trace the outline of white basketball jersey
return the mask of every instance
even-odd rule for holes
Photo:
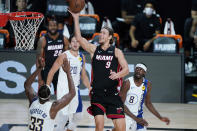
[[[130,83],[130,88],[127,93],[125,104],[128,108],[130,111],[131,112],[136,116],[142,115],[143,113],[143,105],[147,90],[147,83],[148,81],[144,79],[144,82],[138,87],[136,86],[134,82],[134,78],[132,77],[128,78],[128,79]]]
[[[66,114],[71,113],[75,113],[77,109],[79,103],[78,100],[78,93],[80,82],[81,72],[83,65],[83,58],[82,53],[78,53],[78,56],[74,56],[70,53],[69,49],[68,51],[63,52],[66,53],[68,61],[70,62],[70,69],[71,75],[73,79],[75,87],[76,93],[76,95],[69,104],[69,105],[62,109],[63,113]],[[59,99],[63,96],[69,92],[68,87],[68,82],[66,73],[63,71],[62,66],[59,71],[58,81],[57,88],[57,99]]]
[[[29,119],[28,130],[31,131],[53,131],[55,122],[54,121],[54,120],[50,118],[50,111],[52,103],[53,102],[47,102],[43,104],[40,104],[38,97],[34,102],[33,100],[33,102],[29,108]]]
[[[80,55],[78,52],[79,55],[76,57],[71,54],[69,50],[62,53],[65,53],[67,56],[67,58],[70,63],[70,68],[71,76],[72,76],[75,87],[78,87],[80,84],[80,80],[81,72],[83,64],[83,60],[82,55],[80,57]],[[66,87],[68,87],[67,77],[66,73],[63,71],[62,67],[60,67],[58,81],[58,86],[63,86],[67,85]]]

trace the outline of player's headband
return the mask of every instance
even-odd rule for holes
[[[139,64],[141,63],[137,64],[135,68],[138,67],[142,68],[145,72],[147,71],[147,67],[143,64]]]
[[[50,98],[50,94],[47,98],[43,98],[39,96],[40,99],[42,100],[46,100]]]
[[[46,100],[50,98],[51,94],[51,92],[47,98],[43,98],[39,96],[40,99],[42,100]],[[46,84],[45,87],[47,87],[50,91],[50,86]]]

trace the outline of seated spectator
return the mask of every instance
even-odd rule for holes
[[[16,0],[16,5],[17,9],[16,7],[16,12],[20,12],[27,11],[27,0]]]
[[[134,19],[131,25],[130,29],[131,47],[131,51],[140,51],[151,52],[153,48],[153,44],[152,43],[154,39],[155,36],[160,33],[161,24],[160,23],[159,19],[155,13],[154,15],[155,9],[155,4],[153,0],[147,0],[143,13],[137,14]]]
[[[137,13],[141,13],[142,12],[145,0],[121,0],[121,17],[123,18],[116,18],[116,20],[112,22],[112,26],[114,30],[114,32],[118,33],[120,37],[120,44],[124,50],[124,48],[128,48],[129,42],[130,41],[129,37],[128,33],[129,35],[129,29],[131,25],[131,23]]]
[[[83,9],[84,10],[81,10],[80,14],[95,14],[93,5],[92,4],[89,0],[85,0],[85,5]]]
[[[191,17],[186,19],[184,29],[184,45],[185,53],[186,57],[189,57],[191,54],[191,49],[197,50],[197,2],[196,0],[192,0],[192,6],[191,13]]]
[[[22,12],[29,11],[27,8],[27,0],[16,0],[16,4],[15,2],[16,8],[11,10],[13,11],[11,12]],[[6,26],[4,28],[8,30],[10,34],[10,41],[8,45],[7,46],[8,48],[12,48],[15,47],[15,37],[13,29],[9,21]]]

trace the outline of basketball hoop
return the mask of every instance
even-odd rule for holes
[[[9,15],[4,13],[0,13],[0,27],[2,27],[6,26],[9,16]]]
[[[15,38],[16,42],[15,50],[23,51],[28,50],[30,50],[34,48],[34,42],[36,35],[36,33],[44,17],[45,16],[41,13],[35,12],[12,12],[14,13],[9,13],[9,19],[11,24],[14,31]]]

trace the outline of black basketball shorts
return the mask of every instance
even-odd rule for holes
[[[88,108],[88,112],[92,115],[94,116],[99,115],[104,115],[105,112],[107,117],[107,118],[114,119],[120,118],[124,118],[125,117],[124,112],[124,106],[122,101],[118,93],[113,95],[112,94],[108,95],[106,93],[106,95],[102,93],[92,93],[91,91],[92,96],[91,97],[91,107]]]

